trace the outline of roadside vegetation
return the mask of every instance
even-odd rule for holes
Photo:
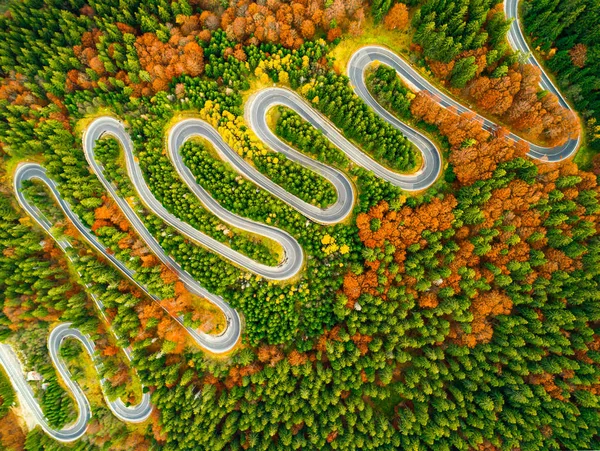
[[[554,3],[545,1],[537,2],[528,1],[523,3],[523,22],[537,54],[548,68],[555,74],[560,90],[582,115],[584,129],[586,133],[587,147],[579,153],[583,154],[578,161],[585,169],[593,169],[596,174],[600,169],[600,160],[596,156],[600,152],[600,93],[597,87],[600,73],[600,60],[598,53],[600,48],[598,31],[600,27],[600,5],[592,0],[579,0],[574,2]]]
[[[93,416],[83,439],[69,447],[53,442],[39,428],[23,432],[8,405],[14,398],[0,375],[0,440],[6,448],[31,450],[364,449],[591,449],[600,447],[600,306],[600,241],[597,228],[600,190],[596,176],[569,162],[551,164],[527,159],[527,145],[506,140],[507,127],[488,132],[470,115],[444,109],[426,92],[412,93],[385,65],[374,66],[367,74],[368,87],[385,108],[436,137],[448,164],[441,183],[423,193],[407,194],[354,164],[322,134],[288,108],[278,108],[272,125],[275,133],[300,152],[346,172],[358,193],[351,218],[333,226],[318,225],[240,175],[203,140],[189,140],[180,151],[197,181],[229,211],[289,232],[301,243],[307,261],[300,279],[275,284],[243,271],[206,249],[193,244],[145,210],[127,176],[118,144],[110,138],[96,143],[97,158],[163,249],[200,283],[244,315],[242,343],[228,355],[214,356],[199,349],[173,317],[183,315],[185,323],[209,334],[224,331],[224,318],[211,306],[191,295],[173,272],[151,253],[88,167],[81,145],[81,132],[92,117],[108,113],[125,123],[149,188],[173,214],[258,261],[276,264],[276,251],[242,232],[224,233],[223,224],[207,212],[179,178],[166,153],[165,133],[177,118],[192,116],[206,121],[250,165],[299,198],[323,209],[336,201],[334,188],[317,174],[264,147],[243,120],[243,100],[252,85],[280,85],[294,90],[372,158],[400,172],[413,173],[421,167],[419,151],[396,129],[375,114],[356,96],[334,54],[346,55],[345,39],[377,41],[377,30],[383,26],[388,40],[396,33],[410,60],[454,95],[534,141],[550,145],[563,143],[577,132],[577,120],[550,95],[538,89],[539,74],[507,46],[508,24],[500,4],[493,0],[352,1],[342,0],[132,2],[19,0],[10,3],[10,13],[0,17],[0,242],[0,338],[18,349],[28,368],[39,372],[48,386],[36,390],[46,415],[57,428],[74,419],[74,407],[49,361],[45,339],[55,323],[69,321],[95,341],[110,397],[137,402],[144,385],[156,410],[143,425],[126,425],[115,418],[101,400],[90,359],[68,342],[61,350],[75,377],[91,389]],[[51,234],[72,244],[67,257],[15,203],[9,170],[20,160],[39,160],[80,219],[159,301],[149,298],[86,244],[39,183],[27,184],[26,195],[55,225]],[[526,22],[542,46],[557,45],[557,77],[574,77],[588,101],[570,94],[588,122],[593,118],[593,89],[579,79],[594,67],[593,44],[577,32],[575,42],[549,32],[526,11]],[[565,51],[584,67],[565,71]],[[566,34],[586,15],[564,18]],[[106,322],[89,294],[94,293],[104,306]],[[584,60],[574,47],[581,42],[589,48]],[[534,10],[563,11],[543,2]],[[120,349],[131,347],[131,363]]]

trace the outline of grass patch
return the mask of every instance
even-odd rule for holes
[[[204,333],[217,335],[225,331],[226,327],[226,318],[222,311],[207,299],[193,295],[192,305],[194,312],[200,315],[202,326],[198,329]]]
[[[275,83],[270,79],[266,82],[257,77],[252,74],[248,80],[250,88],[244,91],[241,91],[242,99],[242,105],[245,105],[252,95],[262,90],[270,87],[279,86],[287,86],[281,83]]]
[[[351,57],[359,48],[368,45],[379,45],[387,47],[396,53],[408,56],[411,40],[411,34],[410,29],[405,31],[388,30],[380,24],[376,25],[371,17],[364,20],[362,28],[363,32],[360,36],[347,36],[342,39],[339,44],[330,51],[329,55],[335,58],[334,65],[334,69],[341,73],[346,73],[346,68]]]
[[[77,119],[73,126],[73,134],[81,140],[83,150],[83,136],[85,132],[88,128],[92,122],[99,118],[107,116],[115,119],[120,121],[122,120],[111,108],[104,106],[99,107],[95,107],[92,112],[88,112],[82,117]]]
[[[61,346],[60,353],[70,371],[73,380],[77,382],[85,393],[92,406],[96,406],[105,405],[105,397],[100,382],[100,377],[94,365],[96,363],[101,364],[102,357],[98,357],[98,361],[94,359],[87,353],[80,341],[69,337]],[[135,403],[141,402],[142,392],[142,387],[138,377],[131,377],[132,368],[129,368],[129,376],[128,380],[124,382],[125,386],[125,395],[120,396],[123,402],[129,401]],[[118,395],[114,394],[108,397],[111,399],[116,398]],[[119,354],[119,356],[125,359],[125,354]]]
[[[277,106],[273,106],[267,111],[266,120],[268,127],[272,130],[270,131],[275,131],[278,122],[281,116],[281,114],[280,110]]]
[[[14,153],[11,151],[8,158],[5,158],[2,162],[4,169],[5,178],[3,179],[4,183],[8,186],[13,187],[14,174],[19,164],[28,162],[33,163],[37,163],[43,166],[44,161],[45,159],[43,155],[26,155],[18,153]]]
[[[593,163],[592,164],[593,159],[598,153],[598,151],[592,149],[584,144],[583,144],[577,152],[573,160],[577,165],[580,170],[587,171],[592,169]]]

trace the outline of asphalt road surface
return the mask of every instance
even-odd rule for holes
[[[389,114],[384,113],[385,109],[379,105],[367,90],[365,82],[365,70],[373,62],[377,61],[394,69],[412,90],[416,91],[425,90],[433,94],[440,104],[445,107],[452,107],[459,113],[472,111],[436,87],[422,76],[418,71],[402,58],[387,48],[376,46],[366,46],[359,49],[352,57],[349,63],[348,74],[357,94],[379,114],[395,126],[401,129],[404,134],[412,140],[413,139],[409,131],[410,127],[402,123]],[[580,137],[568,140],[564,145],[550,148],[540,146],[530,142],[528,156],[547,162],[556,162],[572,157],[580,145]],[[432,172],[439,173],[440,167],[439,151],[437,159],[433,160],[428,156],[430,151],[429,144],[424,149],[418,140],[415,144],[424,152],[425,170],[431,160],[433,163]],[[497,124],[477,114],[476,118],[482,122],[484,128],[491,131],[497,128]],[[542,87],[558,94],[558,92],[554,86],[543,81],[549,78],[544,74],[542,81]],[[514,24],[511,28],[512,35],[521,35],[519,27]],[[515,141],[524,140],[511,132],[508,136]],[[521,39],[523,46],[525,39]],[[534,63],[539,66],[533,58]],[[519,31],[515,32],[515,28]]]
[[[329,140],[346,154],[348,158],[358,165],[373,172],[377,176],[407,191],[415,191],[424,189],[431,185],[436,179],[441,167],[440,153],[434,144],[426,137],[399,121],[376,102],[365,88],[366,95],[361,91],[357,91],[358,95],[381,116],[386,120],[396,126],[419,148],[423,156],[423,167],[418,171],[412,174],[400,174],[382,165],[360,150],[347,139],[343,135],[331,122],[318,112],[313,109],[306,101],[293,91],[281,88],[267,88],[256,93],[247,103],[245,111],[246,120],[257,136],[271,147],[288,155],[295,158],[302,156],[302,162],[308,166],[306,160],[314,161],[289,147],[269,129],[266,119],[269,109],[278,105],[286,106],[293,110],[314,127],[323,133]],[[350,66],[351,70],[361,64],[361,75],[372,60],[360,59]]]
[[[241,332],[241,322],[238,314],[221,298],[212,294],[203,288],[169,256],[164,251],[124,200],[116,195],[115,200],[119,205],[124,204],[133,216],[129,217],[131,224],[140,236],[163,263],[178,273],[182,281],[191,292],[197,295],[208,299],[221,309],[227,321],[227,328],[220,335],[204,334],[184,325],[181,317],[173,318],[184,326],[193,339],[202,347],[214,353],[224,353],[230,351],[238,342]],[[46,185],[53,195],[66,216],[78,230],[84,239],[126,277],[141,290],[160,304],[160,299],[151,293],[149,289],[136,281],[134,277],[134,272],[126,267],[123,263],[106,250],[96,237],[86,226],[82,224],[79,218],[71,209],[70,205],[62,198],[54,182],[47,177],[45,169],[35,163],[25,163],[18,166],[14,176],[14,186],[17,199],[24,210],[43,228],[49,233],[52,224],[40,211],[36,206],[30,204],[22,192],[22,185],[25,180],[38,180]],[[61,248],[66,249],[67,243],[63,241],[56,241]],[[101,303],[99,307],[103,309]]]
[[[71,374],[59,353],[60,347],[64,340],[70,338],[79,340],[93,360],[99,375],[101,365],[95,353],[95,347],[90,338],[71,326],[70,323],[63,323],[54,328],[48,338],[48,348],[51,359],[68,389],[73,394],[78,412],[77,420],[61,429],[56,429],[50,426],[29,384],[26,380],[19,360],[16,354],[10,346],[5,344],[0,344],[0,362],[6,370],[13,385],[19,392],[22,401],[26,404],[38,423],[46,433],[61,442],[69,442],[79,439],[85,432],[92,415],[89,403],[85,395],[77,383],[72,380]],[[127,407],[120,399],[111,402],[105,395],[105,401],[115,416],[124,422],[137,423],[144,422],[152,412],[149,393],[144,393],[139,404]],[[103,378],[100,383],[104,382]]]
[[[304,256],[299,243],[286,232],[236,215],[225,209],[208,194],[196,181],[190,170],[185,166],[179,153],[180,146],[192,136],[201,136],[209,140],[221,151],[225,151],[229,154],[234,153],[223,141],[218,132],[208,124],[200,120],[195,120],[179,123],[169,131],[169,153],[179,175],[199,198],[206,208],[222,220],[240,229],[266,237],[275,241],[283,248],[284,257],[278,266],[272,267],[259,263],[211,237],[204,234],[168,211],[152,193],[145,181],[143,173],[134,154],[131,140],[122,123],[111,117],[100,117],[92,122],[85,131],[83,145],[86,158],[93,171],[113,197],[118,197],[117,192],[106,178],[101,164],[97,162],[94,156],[94,147],[97,140],[104,136],[111,136],[119,141],[124,151],[128,174],[141,200],[152,212],[189,239],[202,246],[215,252],[240,267],[270,280],[285,280],[296,276],[303,266]],[[122,208],[129,220],[136,213],[130,208]],[[121,198],[123,206],[127,203]]]

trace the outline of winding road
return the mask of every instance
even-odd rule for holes
[[[249,164],[223,141],[222,137],[218,133],[210,124],[198,119],[187,119],[178,123],[171,129],[168,139],[169,154],[179,174],[194,193],[199,197],[205,193],[204,189],[196,183],[195,177],[184,163],[179,153],[181,146],[189,139],[193,137],[201,137],[210,141],[223,160],[227,161],[235,170],[257,185],[288,204],[313,221],[323,224],[335,224],[345,219],[352,211],[355,196],[353,184],[343,173],[322,163],[318,162],[291,148],[277,138],[268,127],[255,127],[250,123],[261,139],[263,133],[272,139],[262,139],[274,150],[282,153],[290,159],[303,165],[328,180],[333,186],[337,194],[337,201],[325,210],[305,202],[275,183]]]
[[[51,360],[74,397],[78,413],[77,419],[72,423],[58,430],[50,426],[29,384],[26,380],[20,363],[16,354],[10,346],[5,344],[0,344],[0,362],[6,370],[12,383],[18,390],[23,400],[43,430],[57,440],[63,442],[70,442],[78,439],[85,433],[88,423],[92,417],[91,408],[87,399],[79,385],[71,379],[71,374],[59,353],[60,347],[64,340],[69,338],[78,340],[93,360],[96,370],[100,374],[101,363],[95,353],[95,346],[89,337],[81,333],[78,329],[72,328],[70,323],[62,323],[52,330],[48,338],[48,348]],[[148,419],[152,411],[149,393],[144,393],[139,404],[132,406],[126,406],[120,398],[111,402],[105,394],[105,400],[108,406],[115,416],[124,422],[135,423],[141,423]],[[105,380],[101,379],[100,384],[104,384]]]
[[[238,342],[241,332],[241,323],[239,315],[221,298],[212,294],[203,288],[170,257],[166,253],[144,226],[141,221],[124,199],[119,198],[111,185],[115,200],[120,206],[123,202],[128,209],[123,211],[132,215],[127,217],[136,231],[144,241],[165,265],[176,271],[179,276],[190,292],[199,296],[206,298],[221,309],[227,321],[226,331],[218,335],[207,334],[199,332],[183,324],[183,317],[174,317],[186,329],[198,345],[214,353],[224,353],[230,351]],[[136,281],[134,277],[135,273],[108,251],[91,231],[83,224],[67,202],[61,197],[55,183],[47,177],[45,169],[34,163],[25,163],[18,166],[14,175],[14,186],[18,201],[23,209],[49,234],[54,238],[50,231],[52,224],[35,205],[30,204],[22,190],[24,180],[37,180],[43,183],[50,191],[67,218],[71,221],[86,241],[137,287],[160,304],[160,299],[151,293],[149,289]],[[56,240],[58,245],[65,251],[70,246],[66,241]],[[100,302],[99,309],[104,310]]]
[[[96,349],[94,344],[88,336],[81,333],[78,329],[71,327],[71,323],[62,323],[53,329],[48,338],[48,347],[51,359],[54,365],[59,371],[68,387],[76,396],[78,406],[80,406],[79,398],[86,398],[78,385],[71,380],[69,371],[59,354],[59,349],[64,340],[69,338],[79,340],[87,352],[93,359],[98,374],[100,374],[100,368],[102,364],[96,357]],[[115,416],[125,422],[138,423],[145,421],[150,415],[152,410],[149,393],[143,393],[142,398],[139,404],[132,406],[128,406],[118,397],[115,401],[111,401],[105,396],[106,403]],[[130,356],[127,350],[123,351],[130,361]],[[80,417],[84,416],[80,407]],[[101,384],[106,381],[102,378]]]
[[[513,20],[510,28],[508,32],[508,39],[509,43],[513,49],[518,50],[529,56],[527,62],[539,68],[541,73],[541,80],[540,84],[543,89],[554,94],[558,99],[561,105],[565,108],[572,109],[570,105],[565,99],[561,93],[553,83],[531,51],[524,36],[519,19],[519,4],[518,0],[508,0],[504,2],[504,10],[506,17]]]
[[[383,108],[372,96],[367,89],[365,79],[365,72],[370,64],[377,61],[394,69],[406,84],[415,92],[424,90],[434,95],[441,106],[454,108],[458,113],[471,112],[470,110],[425,79],[418,71],[402,58],[390,50],[380,46],[373,45],[360,48],[351,58],[348,67],[348,75],[356,93],[382,117],[399,129],[411,140],[415,139],[414,133],[418,135],[414,142],[423,154],[424,166],[421,171],[429,176],[423,176],[423,181],[428,179],[430,185],[441,169],[441,161],[438,151],[433,143],[425,137],[397,119]],[[528,141],[530,150],[527,155],[533,158],[549,162],[557,162],[571,157],[579,148],[581,137],[580,135],[575,139],[570,139],[563,145],[549,148],[537,145]],[[528,51],[525,41],[517,22],[513,20],[510,43],[514,42],[519,45],[519,50]],[[548,77],[542,70],[543,77],[540,84],[542,88],[556,94],[563,105],[570,108]],[[476,118],[481,121],[485,129],[491,131],[497,129],[498,125],[477,113]],[[516,142],[524,139],[512,133],[507,136]],[[535,58],[530,57],[530,62],[541,69]],[[507,3],[517,3],[517,0],[506,0]],[[433,164],[430,171],[426,170],[429,164]],[[437,153],[437,157],[431,155],[432,151]],[[520,40],[513,37],[520,36]]]
[[[51,359],[69,389],[73,394],[77,406],[78,416],[76,422],[58,430],[50,426],[37,401],[30,386],[24,378],[22,368],[15,353],[9,345],[0,344],[0,362],[6,370],[13,384],[18,390],[37,422],[46,432],[57,440],[65,442],[73,441],[79,438],[84,434],[91,415],[90,405],[79,386],[71,380],[69,371],[59,355],[60,347],[65,338],[73,338],[80,341],[88,353],[94,360],[97,371],[101,364],[97,359],[94,344],[88,336],[84,335],[78,330],[70,327],[69,322],[58,326],[51,332],[48,338],[48,348]],[[46,177],[44,169],[39,164],[20,164],[15,174],[15,190],[19,204],[57,243],[67,257],[71,259],[67,251],[71,246],[68,241],[55,239],[50,232],[52,224],[36,206],[30,204],[22,192],[23,181],[37,179],[46,184],[67,216],[81,232],[82,226],[77,217],[59,195],[54,183]],[[149,394],[144,393],[140,404],[133,406],[126,406],[119,398],[115,401],[110,401],[106,398],[107,405],[116,416],[123,421],[133,423],[144,422],[149,416],[152,409]],[[104,319],[108,323],[102,303],[94,293],[89,293],[96,304]],[[90,236],[92,246],[104,249],[94,237]],[[128,350],[123,349],[126,356],[131,361]]]
[[[92,122],[86,129],[83,139],[83,147],[86,158],[93,171],[114,198],[118,196],[112,184],[106,179],[102,165],[95,160],[94,148],[97,141],[104,136],[110,136],[119,141],[124,152],[128,175],[142,201],[152,212],[189,239],[202,246],[226,258],[233,263],[260,276],[273,280],[284,280],[294,277],[301,270],[303,263],[303,252],[298,242],[286,232],[236,215],[225,209],[208,194],[196,181],[190,170],[185,166],[179,153],[180,147],[188,139],[194,136],[201,136],[207,139],[222,151],[227,149],[228,153],[235,153],[224,142],[216,130],[201,120],[186,121],[178,124],[169,132],[169,154],[179,174],[198,197],[206,208],[222,220],[240,229],[267,237],[277,242],[284,249],[284,258],[278,266],[272,267],[259,263],[201,232],[168,211],[152,193],[146,183],[141,169],[133,151],[133,144],[122,122],[110,117],[100,117]],[[119,205],[129,219],[136,215],[126,201],[120,200]]]
[[[314,127],[320,131],[335,145],[347,155],[349,159],[358,165],[373,172],[377,176],[408,191],[422,190],[435,182],[441,166],[440,155],[435,145],[423,135],[400,122],[373,100],[378,107],[375,111],[402,131],[422,151],[424,162],[423,167],[413,174],[407,175],[392,171],[374,160],[354,145],[334,126],[324,116],[317,112],[303,99],[293,91],[281,88],[266,88],[250,98],[245,107],[245,119],[257,136],[272,148],[283,153],[290,158],[310,167],[318,165],[319,170],[324,165],[316,162],[291,148],[273,133],[267,125],[267,113],[272,107],[281,105],[293,110]],[[361,90],[356,92],[367,104],[370,95],[365,87],[366,96]],[[343,198],[354,200],[354,192],[346,188]],[[372,60],[359,60],[366,64],[361,70],[362,75]]]
[[[275,267],[258,263],[195,229],[166,210],[150,191],[134,154],[132,142],[122,123],[111,117],[100,117],[89,125],[83,136],[83,147],[89,165],[123,212],[135,231],[163,263],[175,271],[190,292],[209,300],[222,310],[227,320],[226,330],[220,335],[202,334],[188,327],[186,329],[199,345],[215,353],[227,352],[235,346],[241,334],[240,316],[223,299],[210,293],[198,284],[171,256],[167,255],[126,200],[119,196],[115,188],[105,177],[103,167],[94,158],[94,148],[98,139],[104,136],[112,136],[118,140],[125,152],[127,172],[141,200],[152,212],[191,240],[222,256],[238,266],[271,280],[285,280],[297,276],[303,267],[304,254],[297,240],[284,231],[238,216],[225,209],[199,185],[180,154],[181,145],[195,136],[209,140],[221,157],[246,178],[288,204],[310,219],[323,224],[335,224],[347,218],[353,209],[356,196],[354,186],[346,175],[293,149],[271,131],[267,123],[268,110],[277,105],[288,106],[322,133],[355,163],[371,171],[379,177],[407,191],[419,191],[431,186],[442,171],[441,152],[429,138],[398,119],[377,102],[365,86],[365,71],[375,60],[394,69],[413,91],[425,90],[435,95],[441,105],[465,112],[469,110],[428,81],[405,60],[388,49],[377,45],[368,45],[355,52],[348,64],[348,75],[356,94],[382,118],[401,131],[422,152],[423,164],[419,171],[411,174],[401,174],[384,167],[361,151],[324,117],[293,91],[281,88],[267,88],[256,93],[245,104],[245,118],[250,127],[266,145],[327,179],[337,191],[337,202],[322,210],[301,200],[270,180],[250,165],[225,143],[217,131],[207,123],[198,119],[183,120],[172,127],[168,135],[168,154],[180,177],[208,210],[224,221],[240,229],[272,239],[280,244],[284,252],[283,260]],[[22,207],[49,233],[51,224],[36,207],[28,203],[21,190],[23,180],[37,179],[46,184],[69,219],[89,243],[137,286],[158,301],[146,288],[134,281],[134,273],[107,251],[90,230],[85,227],[60,195],[54,183],[47,177],[43,168],[35,163],[19,164],[15,174],[15,191]],[[63,362],[52,359],[76,398],[80,414],[76,423],[65,430],[57,431],[43,427],[43,415],[34,399],[27,403],[46,432],[59,440],[73,440],[82,434],[89,417],[89,405],[79,387],[71,381]],[[547,148],[530,143],[530,157],[553,163],[571,157],[579,147],[580,136],[560,146]],[[32,391],[23,378],[19,362],[8,346],[0,344],[0,361],[7,369],[16,388],[27,398]],[[94,355],[93,342],[68,325],[60,325],[49,345],[50,352],[57,356],[61,341],[68,336],[80,339],[90,354]],[[128,408],[118,402],[108,404],[115,415],[125,421],[143,418],[150,406],[143,400],[139,406]],[[518,21],[514,20],[509,33],[509,43],[516,49],[529,52]],[[564,107],[570,107],[542,69],[542,88],[554,93]],[[505,0],[506,16],[517,19],[518,0]],[[477,116],[488,130],[497,128],[494,123],[481,116]],[[541,68],[533,56],[529,61]],[[65,250],[69,243],[57,242]],[[517,135],[510,134],[510,139],[521,140]]]
[[[70,326],[70,323],[64,323],[53,329],[48,338],[48,348],[51,359],[74,398],[77,406],[78,416],[75,422],[59,430],[51,428],[30,386],[24,377],[21,365],[15,352],[9,345],[0,344],[0,362],[7,372],[11,381],[18,391],[39,425],[50,435],[57,440],[64,442],[74,441],[84,434],[91,416],[90,405],[80,387],[71,380],[69,371],[59,354],[61,344],[67,337],[79,340],[93,360],[98,371],[101,364],[95,353],[95,347],[90,338]],[[80,222],[69,206],[60,196],[54,182],[47,177],[43,168],[37,164],[27,163],[18,165],[14,178],[15,190],[19,204],[56,242],[70,260],[68,249],[72,247],[68,241],[56,239],[51,232],[52,224],[37,207],[29,203],[22,190],[24,181],[37,179],[46,185],[65,214],[74,224],[83,235],[92,246],[103,251],[104,256],[116,261],[97,240]],[[151,413],[150,394],[144,393],[139,404],[132,406],[127,406],[119,399],[111,401],[105,396],[106,403],[115,416],[125,422],[136,423],[145,421]],[[104,320],[108,324],[103,304],[95,294],[90,291],[91,296],[99,310]],[[124,353],[128,360],[132,360],[129,351],[124,349]],[[117,340],[119,339],[111,328]]]

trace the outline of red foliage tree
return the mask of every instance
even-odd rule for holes
[[[569,55],[574,65],[582,69],[585,65],[587,57],[587,45],[580,43],[574,46],[569,52]]]
[[[384,26],[389,30],[394,30],[398,29],[403,30],[407,27],[409,18],[408,15],[408,9],[405,4],[401,3],[396,3],[389,11],[384,20]]]
[[[302,22],[301,26],[301,30],[302,36],[306,39],[311,40],[315,33],[315,26],[311,19],[307,19]]]

